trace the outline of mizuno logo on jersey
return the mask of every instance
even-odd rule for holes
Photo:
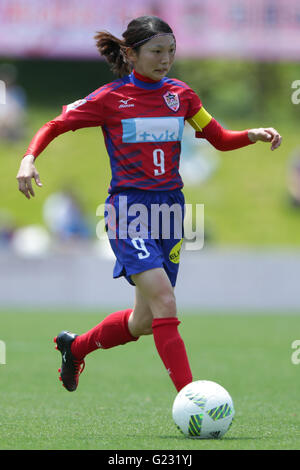
[[[118,101],[121,103],[118,108],[124,108],[133,107],[136,106],[132,103],[128,104],[129,101],[133,99],[134,98],[129,98],[127,99],[122,99]]]
[[[181,141],[184,127],[184,117],[158,117],[156,118],[144,118],[124,119],[122,120],[123,136],[123,143],[162,142]]]

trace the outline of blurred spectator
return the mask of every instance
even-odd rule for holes
[[[300,208],[300,150],[292,157],[288,170],[288,179],[287,184],[290,201],[292,206]]]
[[[211,177],[219,166],[219,158],[216,150],[204,139],[196,139],[194,129],[190,126],[185,126],[184,131],[184,137],[182,143],[182,149],[180,161],[180,171],[185,185],[197,185],[201,184]]]
[[[27,102],[26,101],[26,95],[24,90],[21,86],[17,84],[17,70],[14,65],[5,63],[0,65],[0,78],[5,84],[5,93],[6,103],[0,105],[0,138],[10,141],[16,141],[22,139],[25,133],[25,123]]]
[[[47,256],[51,251],[51,238],[47,230],[43,226],[39,225],[31,225],[19,228],[15,232],[12,241],[12,247],[14,251],[19,257],[31,259],[32,258],[41,258]]]
[[[90,238],[90,232],[89,225],[85,217],[78,199],[71,189],[66,189],[49,196],[45,202],[43,210],[43,215],[45,223],[52,234],[57,237],[60,241],[77,240],[87,239]]]
[[[1,209],[0,212],[0,249],[3,248],[8,248],[11,244],[16,228],[15,220],[14,219],[10,212]]]

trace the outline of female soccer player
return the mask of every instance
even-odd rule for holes
[[[106,204],[115,210],[115,218],[110,215],[107,220],[107,228],[112,248],[117,257],[113,277],[125,276],[129,283],[135,287],[135,304],[133,308],[111,313],[102,322],[86,333],[79,336],[64,330],[54,339],[62,356],[60,379],[67,390],[74,391],[78,385],[79,376],[83,369],[85,356],[97,349],[107,349],[130,342],[138,340],[140,336],[153,334],[155,345],[165,367],[178,391],[193,380],[185,346],[178,330],[179,323],[174,292],[179,264],[179,255],[182,238],[174,229],[175,219],[179,217],[181,226],[183,221],[184,198],[181,189],[183,185],[179,172],[180,144],[185,120],[194,127],[197,137],[206,139],[219,150],[232,150],[260,141],[271,143],[271,151],[281,144],[281,136],[274,128],[263,128],[240,131],[225,130],[203,107],[199,97],[185,82],[166,77],[173,63],[176,47],[175,37],[170,26],[157,17],[143,16],[130,22],[121,40],[106,32],[99,32],[95,37],[100,54],[106,58],[112,69],[120,78],[101,87],[83,99],[63,107],[62,114],[44,125],[33,138],[22,160],[17,177],[20,191],[29,199],[34,193],[31,182],[33,177],[38,187],[42,185],[33,161],[55,137],[68,131],[86,127],[101,126],[110,160],[112,177]],[[169,236],[162,236],[164,216],[155,229],[158,235],[152,238],[153,228],[148,219],[142,236],[121,236],[120,229],[124,223],[120,214],[127,217],[127,224],[133,220],[131,210],[137,203],[150,211],[154,204],[180,208],[179,214],[171,218]]]

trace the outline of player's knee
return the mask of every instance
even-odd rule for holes
[[[152,328],[152,324],[151,326],[144,327],[142,331],[141,335],[149,335],[153,334]]]
[[[128,325],[131,332],[134,336],[137,336],[148,335],[152,334],[152,317],[148,316],[142,317],[135,317],[133,314]]]
[[[174,294],[172,290],[169,292],[163,293],[158,296],[153,303],[153,307],[152,311],[153,315],[154,318],[158,318],[171,317],[176,316],[177,312],[176,303],[176,299]]]
[[[140,333],[140,335],[147,335],[152,334],[152,318],[147,318],[149,317],[140,319],[137,325],[137,328]]]

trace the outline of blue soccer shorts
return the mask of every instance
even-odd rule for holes
[[[180,251],[183,239],[184,202],[184,195],[180,189],[169,191],[148,191],[136,189],[129,189],[116,194],[109,195],[105,204],[105,217],[106,229],[112,249],[116,257],[116,261],[113,272],[113,278],[124,276],[131,285],[135,285],[130,275],[140,273],[155,268],[163,268],[167,274],[172,285],[175,286],[178,273],[180,257]]]

